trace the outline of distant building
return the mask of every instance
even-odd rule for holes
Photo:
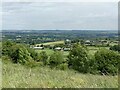
[[[106,40],[102,40],[99,42],[104,43],[108,43],[108,41]]]
[[[21,38],[17,38],[16,40],[21,40]]]
[[[65,48],[62,50],[66,51],[70,51],[72,49],[68,48]]]
[[[19,35],[15,37],[20,38],[22,37]]]
[[[43,47],[32,47],[36,50],[43,50],[45,48]]]
[[[91,45],[91,41],[90,40],[86,40],[85,43],[85,45]]]
[[[66,42],[71,42],[71,40],[67,39],[66,38]]]
[[[59,51],[63,49],[61,47],[57,47],[53,50],[58,50]]]
[[[118,45],[119,41],[113,41],[113,43],[117,43]]]

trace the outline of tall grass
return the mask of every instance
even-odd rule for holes
[[[2,59],[0,59],[0,90],[2,89]]]
[[[3,78],[2,82],[3,88],[56,88],[54,87],[63,88],[96,88],[117,88],[118,86],[118,77],[116,76],[103,76],[99,75],[83,74],[77,72],[73,70],[69,70],[63,71],[61,70],[51,69],[47,67],[43,67],[39,66],[32,68],[18,64],[14,64],[7,60],[3,60]]]

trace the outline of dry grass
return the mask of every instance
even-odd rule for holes
[[[64,41],[58,41],[54,42],[42,43],[44,45],[53,45],[60,44],[64,44]],[[40,44],[35,44],[38,45],[42,45]]]
[[[0,58],[0,90],[2,87],[2,60]]]

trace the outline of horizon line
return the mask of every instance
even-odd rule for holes
[[[16,31],[20,30],[18,31],[23,30],[21,31],[25,30],[29,31],[36,30],[50,30],[61,31],[59,30],[70,31],[76,30],[83,31],[85,30],[92,31],[90,30],[95,31],[119,31],[115,29],[110,29],[112,30],[108,29],[4,29],[1,31],[8,30],[16,30]]]

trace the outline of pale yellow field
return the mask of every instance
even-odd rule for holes
[[[43,45],[41,44],[46,45],[53,45],[60,44],[64,44],[64,41],[57,41],[55,42],[50,42],[46,43],[36,44],[36,46],[39,45]]]

